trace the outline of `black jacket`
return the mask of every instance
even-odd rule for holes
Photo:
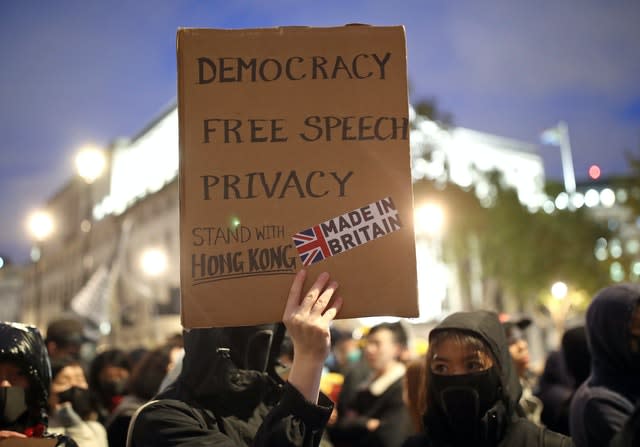
[[[509,351],[503,328],[494,312],[478,311],[475,312],[460,312],[451,315],[430,332],[430,338],[439,331],[452,330],[466,332],[479,338],[487,345],[497,363],[500,374],[500,383],[501,389],[500,398],[485,416],[491,414],[485,427],[488,439],[495,439],[486,441],[485,446],[495,447],[572,446],[571,439],[538,426],[515,413],[522,390]],[[449,445],[446,441],[430,434],[438,432],[440,427],[432,426],[434,419],[430,418],[426,412],[425,419],[425,433],[412,437],[405,443],[403,447],[444,447]]]
[[[383,376],[372,382],[365,381],[357,391],[351,400],[344,407],[343,413],[338,415],[339,419],[335,426],[329,429],[331,441],[338,447],[342,445],[347,445],[351,447],[399,447],[412,431],[410,417],[406,406],[403,400],[403,377],[405,370],[402,366],[395,374],[391,373],[388,378]],[[381,423],[375,431],[369,431],[366,426],[369,419],[378,419]],[[345,417],[344,412],[354,411],[358,417]]]
[[[319,405],[310,404],[292,385],[280,383],[266,373],[248,369],[238,369],[224,348],[229,345],[225,329],[195,329],[185,333],[185,355],[181,374],[173,385],[156,397],[158,401],[147,406],[139,414],[133,428],[133,445],[137,447],[186,446],[318,446],[333,405],[327,397],[321,396]]]
[[[607,445],[615,433],[619,432],[634,410],[635,403],[640,397],[640,353],[632,354],[631,347],[630,323],[633,311],[640,301],[640,288],[636,285],[616,285],[604,289],[598,293],[591,303],[587,312],[587,332],[592,361],[590,377],[580,386],[572,401],[570,413],[570,430],[577,447],[591,447]]]

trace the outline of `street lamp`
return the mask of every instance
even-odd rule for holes
[[[80,230],[85,234],[82,249],[81,257],[83,277],[83,284],[87,282],[88,278],[88,269],[92,264],[92,259],[88,257],[90,249],[90,236],[87,234],[91,231],[92,223],[92,212],[93,204],[91,186],[102,174],[106,166],[106,157],[103,150],[93,145],[85,145],[79,149],[74,160],[77,174],[82,178],[85,184],[85,204],[80,225]]]
[[[559,281],[554,283],[551,287],[551,293],[554,298],[558,300],[562,300],[566,298],[567,297],[568,289],[567,285],[563,282]]]
[[[442,315],[442,307],[447,295],[448,281],[447,269],[442,261],[442,235],[446,219],[444,209],[438,204],[434,202],[426,202],[414,210],[414,222],[416,234],[416,257],[418,278],[419,306],[420,320],[429,320]]]
[[[54,223],[51,216],[47,211],[39,210],[30,214],[27,220],[27,227],[30,235],[38,242],[42,242],[50,236],[54,230]]]
[[[546,306],[551,316],[556,332],[556,343],[560,343],[561,338],[563,334],[566,320],[572,305],[571,299],[569,296],[569,289],[566,283],[558,281],[551,285],[550,291],[552,299],[547,301]]]
[[[42,322],[43,309],[42,311],[42,289],[41,266],[41,245],[53,232],[55,228],[53,219],[48,211],[39,210],[31,213],[27,219],[27,229],[32,238],[36,242],[36,246],[32,250],[32,259],[34,263],[34,305],[35,309],[34,314],[36,317],[36,324],[40,325]]]
[[[166,253],[164,250],[157,248],[147,248],[142,254],[140,258],[140,265],[144,273],[151,278],[156,278],[166,272],[168,265],[168,261]]]
[[[414,216],[415,225],[417,234],[425,234],[431,237],[436,237],[440,236],[444,226],[445,218],[444,212],[441,206],[435,203],[427,203],[415,209]]]
[[[143,318],[144,323],[142,326],[145,334],[149,334],[152,324],[154,334],[151,342],[156,343],[159,337],[158,320],[157,322],[158,300],[160,295],[161,285],[163,281],[161,277],[167,270],[168,266],[168,257],[165,250],[157,247],[149,247],[143,251],[140,257],[140,267],[142,271],[150,280],[149,295],[144,299]],[[154,322],[150,322],[152,314]]]
[[[94,183],[102,174],[106,165],[106,158],[104,152],[95,146],[87,145],[79,149],[74,161],[78,175],[88,184]]]

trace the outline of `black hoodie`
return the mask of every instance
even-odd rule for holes
[[[138,415],[133,430],[133,446],[138,447],[186,446],[317,446],[332,409],[332,402],[322,395],[318,406],[308,402],[291,384],[283,384],[267,373],[256,369],[246,369],[247,363],[255,362],[260,350],[247,343],[263,328],[212,328],[191,330],[184,333],[185,353],[182,372],[176,381],[157,397],[158,401],[149,405]]]
[[[522,392],[520,384],[508,347],[503,328],[496,313],[484,311],[454,313],[443,320],[429,335],[430,341],[437,332],[452,330],[467,333],[481,339],[489,349],[495,360],[497,369],[499,373],[500,389],[499,397],[494,406],[484,415],[487,422],[485,426],[486,438],[484,445],[489,446],[509,447],[558,446],[571,446],[570,439],[535,425],[526,419],[518,416],[516,412],[517,403]],[[425,429],[426,433],[410,439],[405,443],[405,447],[427,446],[442,447],[450,445],[446,439],[437,439],[429,435],[430,431],[439,431],[437,427],[429,427],[429,408],[425,417]],[[426,381],[430,380],[430,371]],[[474,447],[482,444],[475,443]],[[491,417],[486,417],[491,412]]]
[[[617,431],[621,430],[625,422],[633,412],[635,403],[640,399],[640,353],[632,354],[630,324],[634,308],[640,303],[640,286],[627,284],[608,287],[600,291],[593,300],[588,309],[586,326],[589,346],[591,353],[591,374],[576,392],[571,405],[570,420],[570,430],[577,447],[605,446]]]

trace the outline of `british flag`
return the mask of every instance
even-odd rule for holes
[[[302,262],[303,266],[307,266],[323,260],[331,255],[331,253],[319,224],[307,229],[293,235],[293,240]]]

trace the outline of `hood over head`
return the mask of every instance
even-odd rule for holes
[[[205,400],[218,397],[228,392],[236,393],[245,391],[258,381],[269,379],[267,371],[271,372],[275,365],[285,327],[281,324],[268,324],[266,325],[217,328],[199,328],[184,331],[184,346],[185,352],[181,373],[177,380],[177,385],[186,388],[191,396],[197,396],[196,400]]]
[[[427,409],[424,416],[424,425],[429,437],[447,445],[458,446],[474,445],[481,446],[496,445],[503,437],[508,426],[516,415],[517,404],[522,392],[509,350],[504,329],[500,322],[496,313],[484,311],[454,313],[446,318],[429,333],[429,342],[432,347],[435,337],[444,332],[458,333],[481,341],[493,358],[494,362],[490,368],[481,371],[450,375],[427,371]]]
[[[11,322],[0,322],[0,361],[10,361],[19,366],[29,379],[29,391],[25,394],[30,416],[26,426],[33,426],[37,424],[47,424],[47,414],[46,414],[48,394],[51,381],[51,372],[49,359],[44,341],[37,327]]]
[[[496,313],[488,311],[475,311],[471,312],[458,312],[451,315],[446,318],[429,333],[429,340],[439,332],[447,330],[456,330],[472,334],[480,339],[486,344],[496,360],[506,406],[514,409],[522,393],[522,389],[509,351],[504,329]]]
[[[596,294],[587,311],[586,322],[588,343],[591,353],[592,385],[606,385],[623,393],[632,390],[637,396],[640,392],[640,383],[637,379],[640,375],[640,353],[633,353],[631,349],[632,337],[630,328],[633,312],[640,302],[640,285],[630,284],[621,284],[604,288]]]

